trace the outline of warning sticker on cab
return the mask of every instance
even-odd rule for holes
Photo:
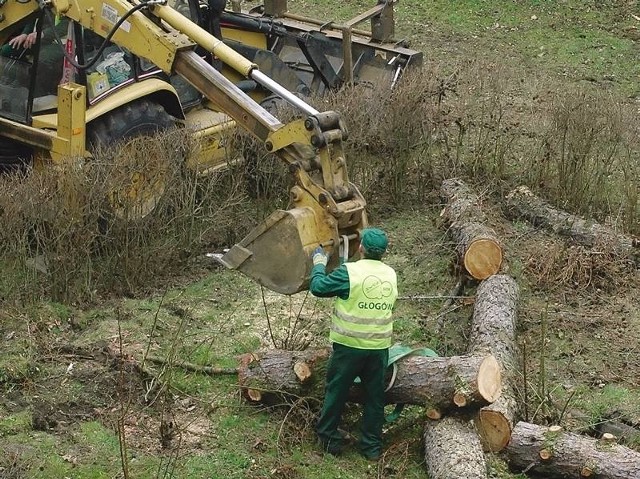
[[[101,17],[108,22],[114,25],[118,22],[120,18],[117,10],[113,7],[103,2],[102,7]],[[123,29],[124,31],[129,32],[131,27],[131,25],[127,20],[121,24],[119,28]]]

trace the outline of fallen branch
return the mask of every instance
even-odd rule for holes
[[[418,301],[423,300],[447,300],[443,308],[450,306],[453,301],[451,300],[462,299],[472,299],[475,297],[471,296],[449,295],[422,296],[424,295],[415,295],[413,296],[400,296],[396,299],[409,300],[414,300]]]
[[[174,362],[152,355],[148,355],[146,359],[154,363],[183,369],[195,372],[198,372],[210,375],[227,375],[238,374],[239,368],[229,368],[205,366],[183,361]]]

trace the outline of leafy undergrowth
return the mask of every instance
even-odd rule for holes
[[[406,407],[400,419],[385,430],[385,456],[376,467],[349,450],[342,459],[320,454],[315,444],[313,427],[319,406],[318,401],[302,401],[292,407],[263,408],[250,405],[240,397],[235,373],[209,375],[182,367],[179,363],[235,369],[239,355],[275,345],[327,345],[327,323],[330,300],[319,300],[303,293],[289,298],[264,291],[238,273],[222,270],[204,257],[193,263],[183,279],[148,297],[115,299],[87,310],[46,302],[26,310],[4,308],[0,333],[4,344],[0,367],[0,448],[5,452],[0,463],[3,478],[60,477],[86,478],[115,477],[123,470],[122,450],[130,477],[297,478],[426,477],[420,429],[424,414],[418,406]],[[640,317],[634,293],[640,282],[637,272],[625,271],[610,287],[567,274],[567,282],[547,283],[534,262],[543,248],[571,250],[561,241],[523,224],[510,224],[487,202],[494,226],[504,240],[507,253],[506,273],[516,276],[522,292],[519,304],[519,345],[526,352],[527,377],[517,378],[525,419],[541,424],[561,424],[571,430],[592,434],[598,422],[615,413],[629,419],[640,415],[640,365],[637,360],[640,340]],[[462,297],[442,317],[444,300],[457,281],[452,245],[440,223],[438,203],[428,208],[374,217],[373,222],[389,231],[392,241],[387,261],[398,270],[402,294],[397,308],[396,339],[408,345],[431,347],[443,356],[463,353],[473,302]],[[509,473],[500,455],[489,460],[494,477],[518,477]],[[571,267],[576,256],[560,254],[553,267],[558,274]],[[349,408],[344,427],[357,433],[358,407]],[[463,295],[474,296],[472,285]]]

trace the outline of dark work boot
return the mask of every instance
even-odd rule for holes
[[[341,454],[344,450],[356,442],[356,438],[344,430],[338,429],[338,433],[341,435],[341,439],[335,440],[326,440],[318,437],[318,443],[324,452],[337,456]]]

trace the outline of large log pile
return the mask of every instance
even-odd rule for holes
[[[610,228],[555,208],[545,201],[537,196],[526,186],[521,186],[511,191],[507,196],[507,212],[511,217],[524,218],[535,226],[541,227],[556,234],[570,238],[576,243],[591,248],[596,247],[605,248],[617,255],[628,257],[634,257],[637,261],[640,254],[640,240],[617,232]]]
[[[440,418],[445,411],[471,407],[480,407],[491,403],[499,397],[501,389],[501,378],[500,367],[492,355],[478,356],[468,356],[440,357],[406,356],[396,363],[397,369],[393,383],[386,393],[385,400],[387,404],[401,403],[425,406],[427,417]],[[288,397],[305,397],[322,398],[327,363],[330,352],[329,348],[296,352],[277,350],[267,350],[263,352],[244,355],[239,370],[239,382],[245,396],[249,401],[270,404],[279,404]],[[362,402],[364,393],[356,383],[350,396],[352,402]]]
[[[548,479],[569,477],[576,478],[621,479],[640,479],[640,453],[615,443],[613,436],[600,439],[590,438],[575,434],[563,432],[559,427],[545,427],[519,421],[514,428],[510,442],[506,449],[511,466],[522,471],[530,471]]]
[[[503,368],[503,392],[497,401],[480,409],[476,418],[476,425],[481,436],[485,449],[494,452],[502,450],[509,441],[518,410],[516,392],[517,373],[520,369],[518,362],[519,355],[517,350],[516,337],[518,286],[514,279],[505,275],[495,275],[482,282],[478,287],[472,320],[468,350],[469,354],[493,354]]]
[[[601,440],[565,433],[556,427],[547,428],[517,421],[519,411],[516,391],[520,369],[516,335],[519,288],[513,277],[497,274],[503,262],[502,249],[494,231],[487,226],[480,200],[461,180],[453,179],[442,182],[441,196],[446,203],[442,215],[455,242],[460,260],[471,277],[482,281],[478,286],[466,355],[450,357],[407,356],[398,361],[385,397],[386,404],[402,403],[424,406],[426,415],[423,435],[425,461],[430,479],[487,479],[487,466],[483,450],[506,454],[513,468],[538,474],[550,479],[558,477],[640,478],[640,454],[617,444],[607,435]],[[331,351],[327,349],[298,352],[272,350],[244,356],[239,371],[240,384],[246,398],[255,402],[275,404],[292,397],[323,398],[327,362]],[[618,252],[637,251],[637,242],[554,210],[521,187],[509,196],[510,211],[590,246],[609,243]],[[355,384],[348,400],[363,403],[363,390]]]
[[[479,280],[490,278],[499,271],[503,258],[502,249],[494,231],[486,225],[486,217],[481,208],[480,199],[461,181],[456,178],[443,181],[441,189],[441,198],[445,203],[445,207],[441,214],[456,245],[457,255],[465,270],[472,278]],[[424,428],[424,439],[425,461],[431,479],[451,479],[458,478],[487,479],[487,469],[483,449],[477,429],[466,413],[448,416],[438,421],[426,421]],[[477,348],[470,348],[469,351],[476,351],[481,355],[491,354],[490,349],[479,342]],[[466,282],[462,278],[458,283],[463,289]],[[501,371],[505,369],[500,365]],[[496,299],[495,294],[491,299]]]
[[[499,271],[503,260],[502,248],[493,229],[486,225],[487,219],[480,206],[481,202],[479,197],[470,190],[465,183],[458,179],[446,179],[441,186],[440,195],[445,205],[441,215],[448,227],[449,233],[456,244],[456,251],[460,261],[466,271],[475,279],[481,280],[489,277]]]

